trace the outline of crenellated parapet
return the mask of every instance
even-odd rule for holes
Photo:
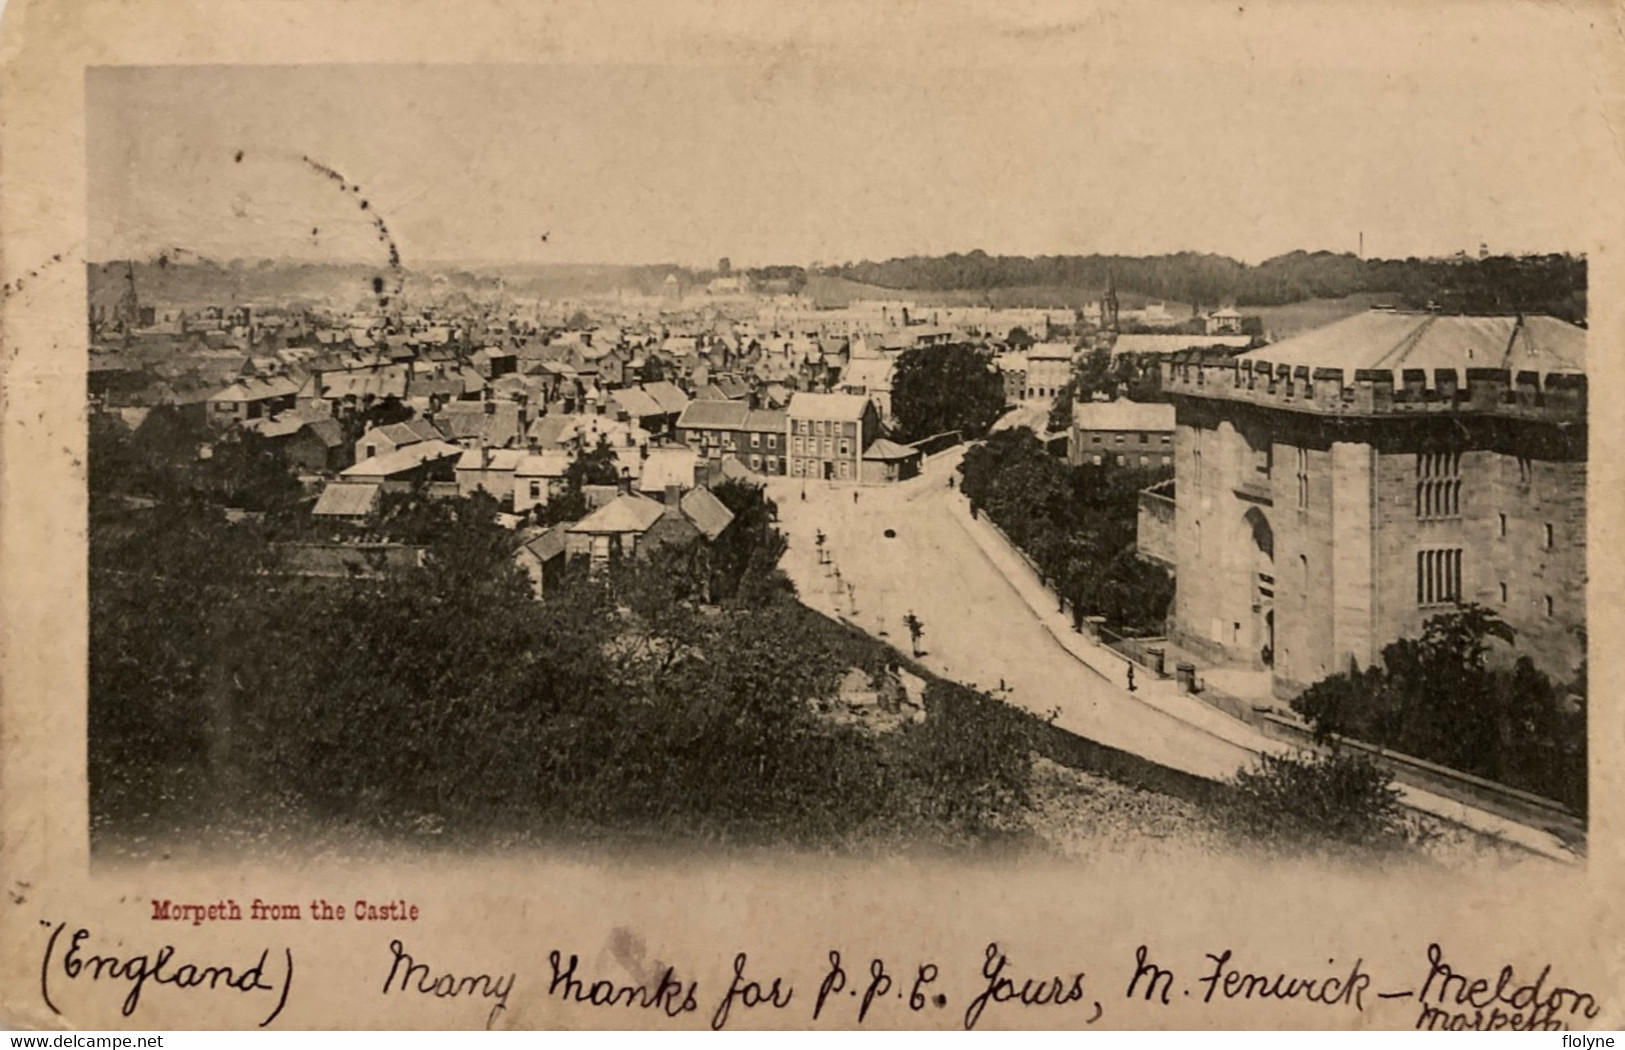
[[[1587,408],[1587,378],[1581,373],[1517,371],[1479,367],[1460,369],[1347,369],[1272,362],[1256,357],[1204,361],[1193,355],[1163,362],[1162,387],[1167,394],[1235,401],[1284,410],[1342,416],[1460,413],[1491,414],[1556,422],[1584,422]]]

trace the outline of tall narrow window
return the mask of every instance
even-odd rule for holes
[[[1461,488],[1460,471],[1460,454],[1453,452],[1437,453],[1418,453],[1415,458],[1415,509],[1418,520],[1439,520],[1459,517]]]
[[[1458,548],[1421,550],[1417,552],[1417,600],[1419,605],[1431,605],[1458,602],[1462,594],[1462,550]]]
[[[1544,597],[1545,612],[1546,616],[1551,617],[1554,613],[1554,602],[1552,597],[1549,595]]]
[[[1543,545],[1545,549],[1550,550],[1554,544],[1554,528],[1552,524],[1546,523],[1543,527]]]
[[[1295,453],[1296,465],[1297,503],[1298,509],[1308,509],[1308,450],[1303,448],[1297,448]]]
[[[1498,516],[1498,533],[1501,538],[1507,537],[1507,515],[1501,512]]]
[[[1508,586],[1504,581],[1499,584],[1499,593],[1500,601],[1503,605],[1507,603],[1508,599]]]

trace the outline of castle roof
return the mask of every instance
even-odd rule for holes
[[[1262,361],[1277,365],[1376,370],[1489,368],[1544,373],[1585,373],[1586,330],[1553,317],[1449,316],[1427,313],[1404,313],[1372,310],[1238,356],[1237,361]]]

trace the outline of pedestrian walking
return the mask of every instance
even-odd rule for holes
[[[1134,667],[1132,662],[1127,665],[1127,690],[1132,693],[1136,691]]]

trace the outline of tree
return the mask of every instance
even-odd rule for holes
[[[1478,605],[1464,605],[1428,619],[1421,638],[1402,638],[1383,648],[1381,665],[1362,670],[1355,667],[1317,682],[1292,701],[1293,710],[1308,719],[1321,741],[1344,737],[1363,740],[1550,797],[1583,812],[1586,804],[1585,719],[1583,704],[1572,710],[1562,692],[1524,656],[1508,667],[1491,665],[1492,641],[1512,642],[1512,630],[1490,610]]]
[[[1035,340],[1023,326],[1014,326],[1008,332],[1005,341],[1007,345],[1016,350],[1025,350],[1034,345]]]
[[[1056,394],[1053,400],[1047,423],[1048,430],[1053,433],[1069,431],[1072,426],[1077,387],[1076,380],[1069,380]]]
[[[620,479],[619,469],[613,449],[606,438],[601,435],[598,444],[592,448],[584,451],[571,462],[565,473],[566,484],[579,490],[583,485],[616,485]]]
[[[902,353],[893,375],[892,405],[898,438],[906,442],[917,441],[933,435],[958,430],[969,439],[983,435],[1004,409],[1003,380],[991,367],[983,353],[969,345],[957,344],[948,346],[916,349]]]
[[[766,497],[762,486],[741,480],[726,480],[710,490],[734,514],[734,519],[710,546],[713,593],[718,600],[739,599],[749,604],[760,605],[770,593],[781,590],[788,580],[781,584],[773,577],[783,577],[776,565],[787,547],[787,541],[774,524],[777,507]]]
[[[1114,400],[1117,396],[1118,378],[1114,368],[1110,350],[1104,347],[1095,347],[1074,364],[1074,373],[1071,382],[1077,400],[1094,400],[1098,394]]]

